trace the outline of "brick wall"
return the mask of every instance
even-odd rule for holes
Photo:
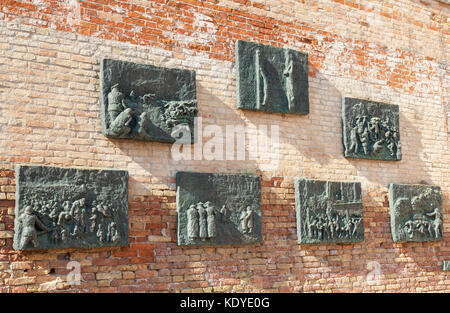
[[[441,270],[440,262],[450,259],[450,193],[447,113],[449,109],[449,5],[444,1],[420,0],[319,0],[192,0],[64,1],[36,0],[20,1],[0,0],[0,292],[65,291],[86,292],[177,291],[339,291],[350,292],[373,291],[450,291],[450,276]],[[280,130],[279,167],[268,171],[261,160],[230,161],[173,161],[169,144],[108,139],[102,136],[99,107],[99,60],[104,57],[163,66],[196,70],[199,114],[205,125],[278,125]],[[122,248],[20,252],[12,250],[15,181],[14,165],[24,164],[115,168],[129,170],[130,246]],[[263,245],[198,248],[176,246],[175,173],[180,170],[229,173],[250,172],[262,176]],[[310,115],[305,116],[260,113],[236,110],[236,73],[234,61],[234,42],[241,39],[296,49],[309,54]],[[296,233],[293,179],[300,176],[317,179],[361,181],[363,194],[365,241],[354,244],[298,245]],[[344,159],[341,135],[341,99],[345,96],[399,104],[403,159],[399,163]],[[436,243],[392,243],[387,188],[388,182],[417,183],[422,181],[441,186],[444,200],[444,240]],[[81,263],[82,285],[69,285],[67,263],[74,261]]]

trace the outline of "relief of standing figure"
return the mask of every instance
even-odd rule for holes
[[[105,225],[104,227],[103,223],[100,223],[98,227],[96,235],[98,240],[102,243],[106,240],[104,240],[105,230]]]
[[[68,240],[68,235],[66,230],[64,229],[62,229],[61,232],[61,238],[64,243],[66,243]]]
[[[378,117],[372,117],[369,122],[368,124],[368,128],[370,133],[371,139],[372,141],[376,141],[380,139],[381,135],[380,124],[380,118]]]
[[[435,238],[437,239],[438,237],[442,235],[442,219],[441,217],[442,215],[439,209],[440,208],[435,208],[433,212],[426,214],[431,217],[435,216],[434,217],[434,219],[432,223],[435,234]]]
[[[385,133],[385,134],[387,145],[387,147],[391,155],[394,156],[397,149],[398,137],[398,133],[394,130],[390,130]]]
[[[251,234],[253,230],[253,212],[250,206],[248,206],[246,210],[242,211],[240,219],[241,223],[241,228],[243,233],[246,234]]]
[[[137,134],[140,136],[144,136],[148,133],[146,133],[146,128],[149,123],[147,115],[148,115],[147,112],[143,112],[139,117],[138,127]]]
[[[347,150],[347,154],[353,153],[357,154],[359,150],[359,142],[360,142],[358,133],[361,129],[360,122],[361,117],[359,114],[356,118],[356,124],[352,129],[351,127],[350,136],[350,146]]]
[[[72,236],[76,236],[80,234],[80,232],[84,232],[86,214],[85,209],[85,198],[83,198],[76,201],[74,201],[70,210],[70,215],[72,216],[74,223],[74,227],[73,231]]]
[[[332,202],[331,200],[327,200],[326,214],[328,222],[327,225],[329,229],[330,234],[330,238],[333,239],[335,235],[334,230],[335,232],[334,225],[332,215]]]
[[[213,206],[212,206],[210,201],[207,201],[205,204],[207,216],[207,231],[208,233],[207,238],[215,238],[216,236],[216,230],[215,211]]]
[[[112,222],[108,227],[108,241],[112,243],[116,244],[120,241],[120,237],[121,238],[117,228],[117,224],[114,222]]]
[[[286,50],[285,53],[286,57],[285,68],[283,74],[286,78],[286,94],[288,101],[288,107],[291,112],[295,111],[295,103],[294,82],[293,74],[294,72],[294,62],[292,53],[288,50]]]
[[[358,139],[362,146],[364,151],[364,155],[369,153],[368,148],[370,138],[369,137],[369,132],[367,128],[367,116],[365,116],[357,115],[356,120],[356,133],[353,129],[353,133],[351,133],[351,139],[352,143],[351,147],[355,147],[355,153],[357,153],[359,148],[358,145]]]
[[[198,211],[197,213],[196,206],[194,205],[190,205],[189,209],[187,211],[187,230],[188,236],[190,239],[194,239],[198,238],[199,234]]]
[[[261,58],[261,52],[258,48],[255,53],[255,57],[256,79],[256,87],[257,85],[256,92],[256,108],[261,110],[261,106],[266,107],[267,107],[268,103],[269,89],[268,80]],[[260,98],[261,96],[261,84],[263,85],[263,89],[262,91],[263,97],[262,102]],[[262,82],[261,80],[262,77]]]
[[[69,228],[71,224],[69,223],[71,222],[73,218],[71,214],[70,215],[70,210],[69,205],[70,205],[69,201],[65,201],[63,205],[63,211],[59,214],[57,224],[60,227],[64,229],[67,228]]]
[[[361,135],[360,133],[360,141],[363,148],[364,154],[369,154],[369,133],[367,128],[366,127]]]
[[[197,208],[199,216],[199,237],[203,240],[205,240],[207,237],[207,222],[206,211],[203,206],[203,204],[204,203],[200,202],[197,204]]]
[[[362,220],[363,219],[357,218],[356,218],[352,220],[353,224],[353,231],[351,235],[352,237],[355,236],[359,226]]]
[[[95,230],[97,219],[98,214],[100,214],[97,211],[97,202],[94,200],[92,203],[92,211],[90,219],[89,217],[90,225],[90,229],[89,229],[92,234]]]

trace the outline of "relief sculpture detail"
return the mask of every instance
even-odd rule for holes
[[[270,112],[304,114],[309,114],[308,71],[308,55],[298,51],[238,40],[236,44],[236,51],[238,78],[238,108]]]
[[[344,98],[343,103],[343,131],[344,153],[345,157],[373,159],[380,160],[401,160],[402,156],[399,129],[399,109],[397,105],[388,104],[351,98]]]
[[[356,242],[364,240],[363,210],[361,196],[361,187],[360,183],[322,181],[300,178],[295,180],[295,195],[297,218],[297,231],[299,243],[304,244],[338,242]]]
[[[177,177],[178,245],[219,245],[260,243],[262,238],[261,229],[260,188],[259,177],[242,175],[178,172]]]
[[[151,141],[172,142],[182,137],[187,138],[188,142],[193,143],[195,137],[193,133],[194,119],[197,115],[197,109],[195,75],[194,71],[164,68],[155,66],[108,59],[103,59],[101,65],[101,105],[103,132],[107,137],[116,138],[125,138]]]
[[[423,185],[389,184],[389,198],[391,217],[391,228],[393,240],[397,242],[408,241],[414,241],[418,242],[427,241],[435,241],[442,240],[443,236],[443,222],[442,197],[440,187],[437,186]]]
[[[16,212],[14,242],[14,248],[18,250],[64,248],[84,248],[108,246],[120,246],[128,244],[128,175],[126,171],[108,170],[93,170],[39,166],[18,166],[16,170],[17,185],[16,198]]]

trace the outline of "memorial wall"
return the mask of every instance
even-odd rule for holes
[[[450,111],[448,54],[450,41],[449,22],[450,3],[432,0],[346,1],[341,0],[305,1],[245,0],[63,1],[0,1],[0,292],[319,292],[450,292],[449,264],[450,260],[448,116]]]

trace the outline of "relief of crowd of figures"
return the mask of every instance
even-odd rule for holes
[[[295,180],[296,205],[297,215],[297,230],[300,243],[346,242],[361,241],[364,235],[361,193],[361,188],[359,183],[330,182],[324,181],[310,180],[301,178]]]
[[[337,212],[332,208],[331,202],[327,203],[326,213],[321,213],[311,214],[311,208],[317,208],[316,203],[312,202],[310,206],[307,206],[306,218],[303,231],[309,238],[318,240],[319,241],[324,241],[338,239],[348,239],[355,238],[358,234],[357,232],[362,221],[362,217],[350,217],[349,211],[347,209],[343,216]]]
[[[343,136],[345,152],[344,153],[346,157],[364,158],[384,160],[400,160],[402,155],[399,130],[399,126],[398,106],[394,105],[351,98],[344,98],[343,109],[344,136]]]
[[[52,200],[39,200],[42,191],[39,195],[31,193],[29,197],[24,196],[23,204],[25,207],[24,212],[18,218],[18,235],[21,239],[18,245],[19,249],[26,249],[30,243],[32,248],[40,248],[37,236],[49,233],[52,243],[56,246],[69,244],[74,241],[81,241],[82,245],[88,244],[86,243],[92,233],[99,243],[110,243],[113,245],[120,243],[121,239],[114,216],[116,216],[115,208],[107,201],[99,204],[94,200],[91,206],[87,207],[85,198],[78,199],[73,201],[57,199],[56,195]],[[36,224],[32,225],[29,220],[34,219]],[[38,233],[38,227],[42,232]]]
[[[15,230],[14,247],[19,250],[53,248],[111,246],[123,245],[128,242],[127,198],[127,173],[119,171],[106,171],[67,169],[51,167],[28,167],[20,166],[17,171],[18,177]]]

